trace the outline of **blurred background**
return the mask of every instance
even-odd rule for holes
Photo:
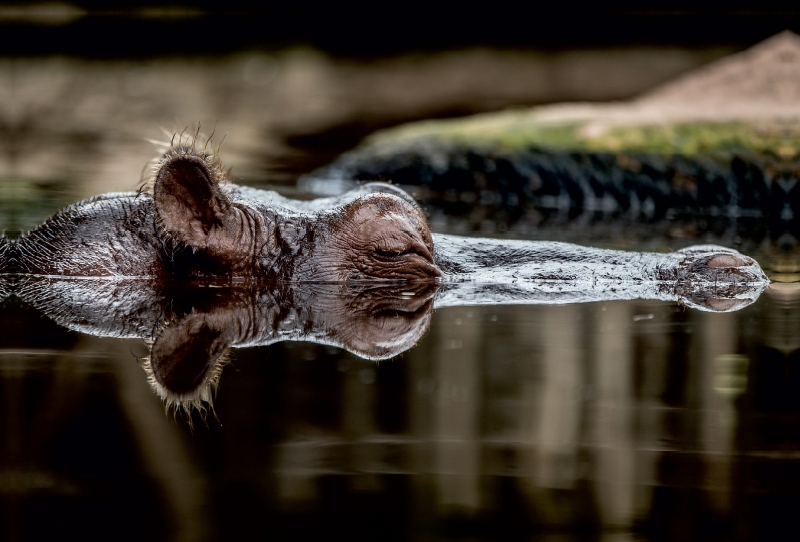
[[[757,304],[734,314],[704,314],[667,303],[637,301],[565,306],[455,308],[438,311],[421,343],[397,359],[377,364],[332,347],[297,342],[237,351],[223,375],[213,417],[195,417],[194,427],[165,413],[134,359],[148,352],[142,341],[103,339],[65,330],[13,297],[0,311],[0,540],[36,540],[70,535],[86,540],[388,539],[393,540],[771,540],[798,528],[792,514],[800,501],[800,406],[793,389],[798,376],[798,291],[793,283],[769,289]],[[198,123],[222,145],[222,158],[238,182],[304,197],[295,187],[296,178],[330,162],[375,130],[407,122],[564,101],[623,100],[789,28],[800,33],[800,10],[788,3],[734,3],[721,10],[702,2],[638,5],[628,2],[520,6],[511,2],[451,7],[425,2],[371,4],[306,2],[259,4],[236,2],[137,3],[3,3],[0,7],[0,227],[13,238],[67,204],[96,193],[136,189],[157,140]]]
[[[161,128],[171,133],[199,124],[219,142],[226,134],[223,157],[237,180],[251,184],[293,187],[297,176],[323,166],[375,130],[414,120],[446,117],[562,101],[605,101],[629,98],[699,66],[749,46],[787,28],[800,30],[800,13],[787,4],[730,7],[722,12],[691,3],[643,8],[619,1],[588,7],[569,4],[520,6],[502,1],[490,7],[453,9],[423,1],[381,6],[346,3],[271,4],[191,2],[157,6],[135,3],[97,3],[4,4],[0,9],[0,140],[1,222],[7,231],[28,230],[56,209],[80,197],[101,192],[135,189],[154,148],[146,139],[167,139]]]

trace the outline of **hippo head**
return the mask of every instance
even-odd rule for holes
[[[238,198],[226,188],[227,176],[213,155],[200,153],[190,147],[174,147],[163,156],[154,169],[152,193],[157,217],[164,239],[178,248],[190,249],[193,257],[204,260],[215,273],[253,277],[269,277],[295,281],[345,282],[366,280],[395,281],[430,281],[442,276],[433,259],[433,245],[430,231],[420,209],[413,203],[395,194],[381,193],[366,194],[332,209],[311,214],[294,213],[280,208],[271,208],[268,201],[255,202]]]

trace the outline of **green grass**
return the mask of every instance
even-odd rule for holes
[[[695,123],[668,125],[618,126],[593,128],[591,123],[561,124],[540,123],[532,118],[489,124],[483,122],[466,120],[429,123],[416,129],[384,132],[380,138],[385,142],[391,141],[395,133],[401,141],[421,137],[432,138],[475,149],[490,147],[512,150],[536,147],[545,149],[626,153],[639,152],[643,153],[691,155],[750,152],[790,159],[800,156],[800,133],[778,127],[756,127],[743,123]]]

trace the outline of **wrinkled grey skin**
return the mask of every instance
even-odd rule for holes
[[[374,183],[341,197],[304,202],[285,199],[276,193],[232,185],[211,157],[202,157],[190,149],[178,148],[155,175],[153,193],[111,193],[85,200],[66,208],[8,247],[4,273],[20,275],[123,278],[168,277],[194,278],[228,276],[293,282],[302,281],[320,282],[430,280],[442,275],[433,263],[431,236],[421,212],[406,194],[388,185]],[[177,161],[186,169],[205,169],[198,178],[176,175],[189,186],[163,186],[161,173]]]
[[[7,238],[1,235],[0,236],[0,301],[6,298],[11,294],[12,284],[9,275],[11,271],[12,260],[10,255],[11,251],[11,245]]]
[[[148,193],[116,193],[85,200],[63,210],[18,241],[0,245],[7,292],[15,289],[20,276],[162,279],[222,277],[281,282],[358,283],[431,281],[443,284],[467,283],[468,287],[441,288],[436,305],[495,303],[566,302],[639,298],[677,300],[702,310],[735,310],[752,302],[769,282],[755,261],[732,250],[710,245],[693,247],[669,254],[624,252],[589,248],[563,243],[490,240],[431,234],[419,207],[403,191],[383,183],[370,183],[342,196],[304,202],[286,199],[275,193],[232,185],[216,158],[189,147],[172,147],[153,169]]]

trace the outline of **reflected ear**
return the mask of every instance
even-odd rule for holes
[[[150,357],[153,384],[161,389],[159,394],[164,398],[175,403],[191,402],[199,400],[210,402],[213,394],[213,387],[217,384],[224,362],[224,355],[230,345],[220,330],[212,328],[202,314],[194,314],[173,325],[163,328],[152,345]]]
[[[156,174],[153,190],[154,203],[160,226],[166,234],[189,246],[201,248],[207,243],[210,233],[217,228],[223,227],[231,203],[219,184],[218,173],[202,157],[189,154],[166,158]]]

